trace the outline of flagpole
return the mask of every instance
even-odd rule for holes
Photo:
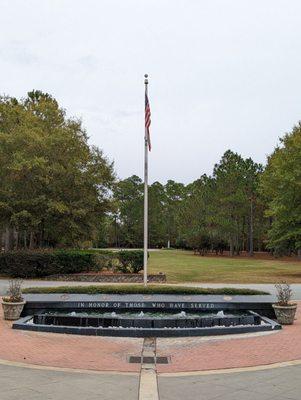
[[[147,128],[145,125],[144,148],[144,271],[143,269],[144,275],[144,286],[147,286],[147,274],[148,252],[148,141]],[[145,97],[148,93],[148,75],[146,74],[144,75],[145,79],[144,81],[145,87]]]

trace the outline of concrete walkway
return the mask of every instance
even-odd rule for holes
[[[222,288],[226,287],[237,288],[245,288],[259,290],[268,292],[273,295],[275,296],[276,294],[275,284],[262,284],[256,283],[252,284],[248,284],[214,283],[183,283],[182,286],[196,287],[211,288]],[[297,300],[301,300],[301,284],[292,284],[291,287],[293,291],[293,299]]]
[[[247,372],[220,374],[171,377],[159,377],[159,392],[160,400],[240,400],[300,400],[301,396],[301,364],[295,366],[276,368],[251,372]]]
[[[7,365],[0,365],[0,400],[18,400],[22,399],[45,400],[138,400],[139,378],[139,374],[126,375],[110,373],[69,372],[58,370],[36,369]],[[158,376],[159,400],[254,400],[300,400],[301,386],[301,365],[281,367],[257,371],[236,372],[217,374],[182,376]],[[147,400],[147,396],[139,399],[140,400]]]
[[[56,371],[54,370],[37,369],[0,365],[0,400],[19,400],[23,399],[40,400],[123,400],[137,400],[138,393],[139,375],[123,375],[110,373],[104,374],[98,374]]]

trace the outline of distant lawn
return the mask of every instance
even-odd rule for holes
[[[267,295],[267,292],[250,289],[238,288],[199,288],[162,285],[150,285],[146,287],[140,284],[130,285],[117,284],[113,285],[109,285],[101,286],[97,285],[83,286],[72,286],[50,287],[38,287],[28,288],[23,290],[24,293],[39,294],[65,293],[72,294],[127,294],[167,294],[190,295],[209,295],[213,294],[218,295]]]
[[[214,256],[206,257],[195,255],[190,251],[172,250],[150,251],[149,266],[149,272],[152,273],[164,272],[167,276],[168,283],[192,282],[217,283],[274,283],[282,281],[286,281],[292,283],[301,283],[301,262],[297,261],[283,261],[276,259],[266,260],[262,260],[247,258],[213,257]]]

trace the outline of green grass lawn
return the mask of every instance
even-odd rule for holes
[[[301,283],[301,262],[297,261],[283,261],[276,259],[262,260],[247,258],[210,257],[203,257],[198,255],[194,255],[192,251],[170,250],[163,250],[150,252],[149,263],[149,273],[155,273],[162,272],[166,274],[168,283],[190,282],[219,283],[274,283],[282,281],[286,281],[292,283]]]

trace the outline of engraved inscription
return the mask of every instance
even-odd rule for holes
[[[213,309],[217,306],[213,303],[176,302],[151,302],[147,303],[143,302],[80,302],[76,303],[76,308],[92,308],[99,309],[99,308],[134,309],[148,308],[157,309],[176,309],[174,310],[183,309]]]

